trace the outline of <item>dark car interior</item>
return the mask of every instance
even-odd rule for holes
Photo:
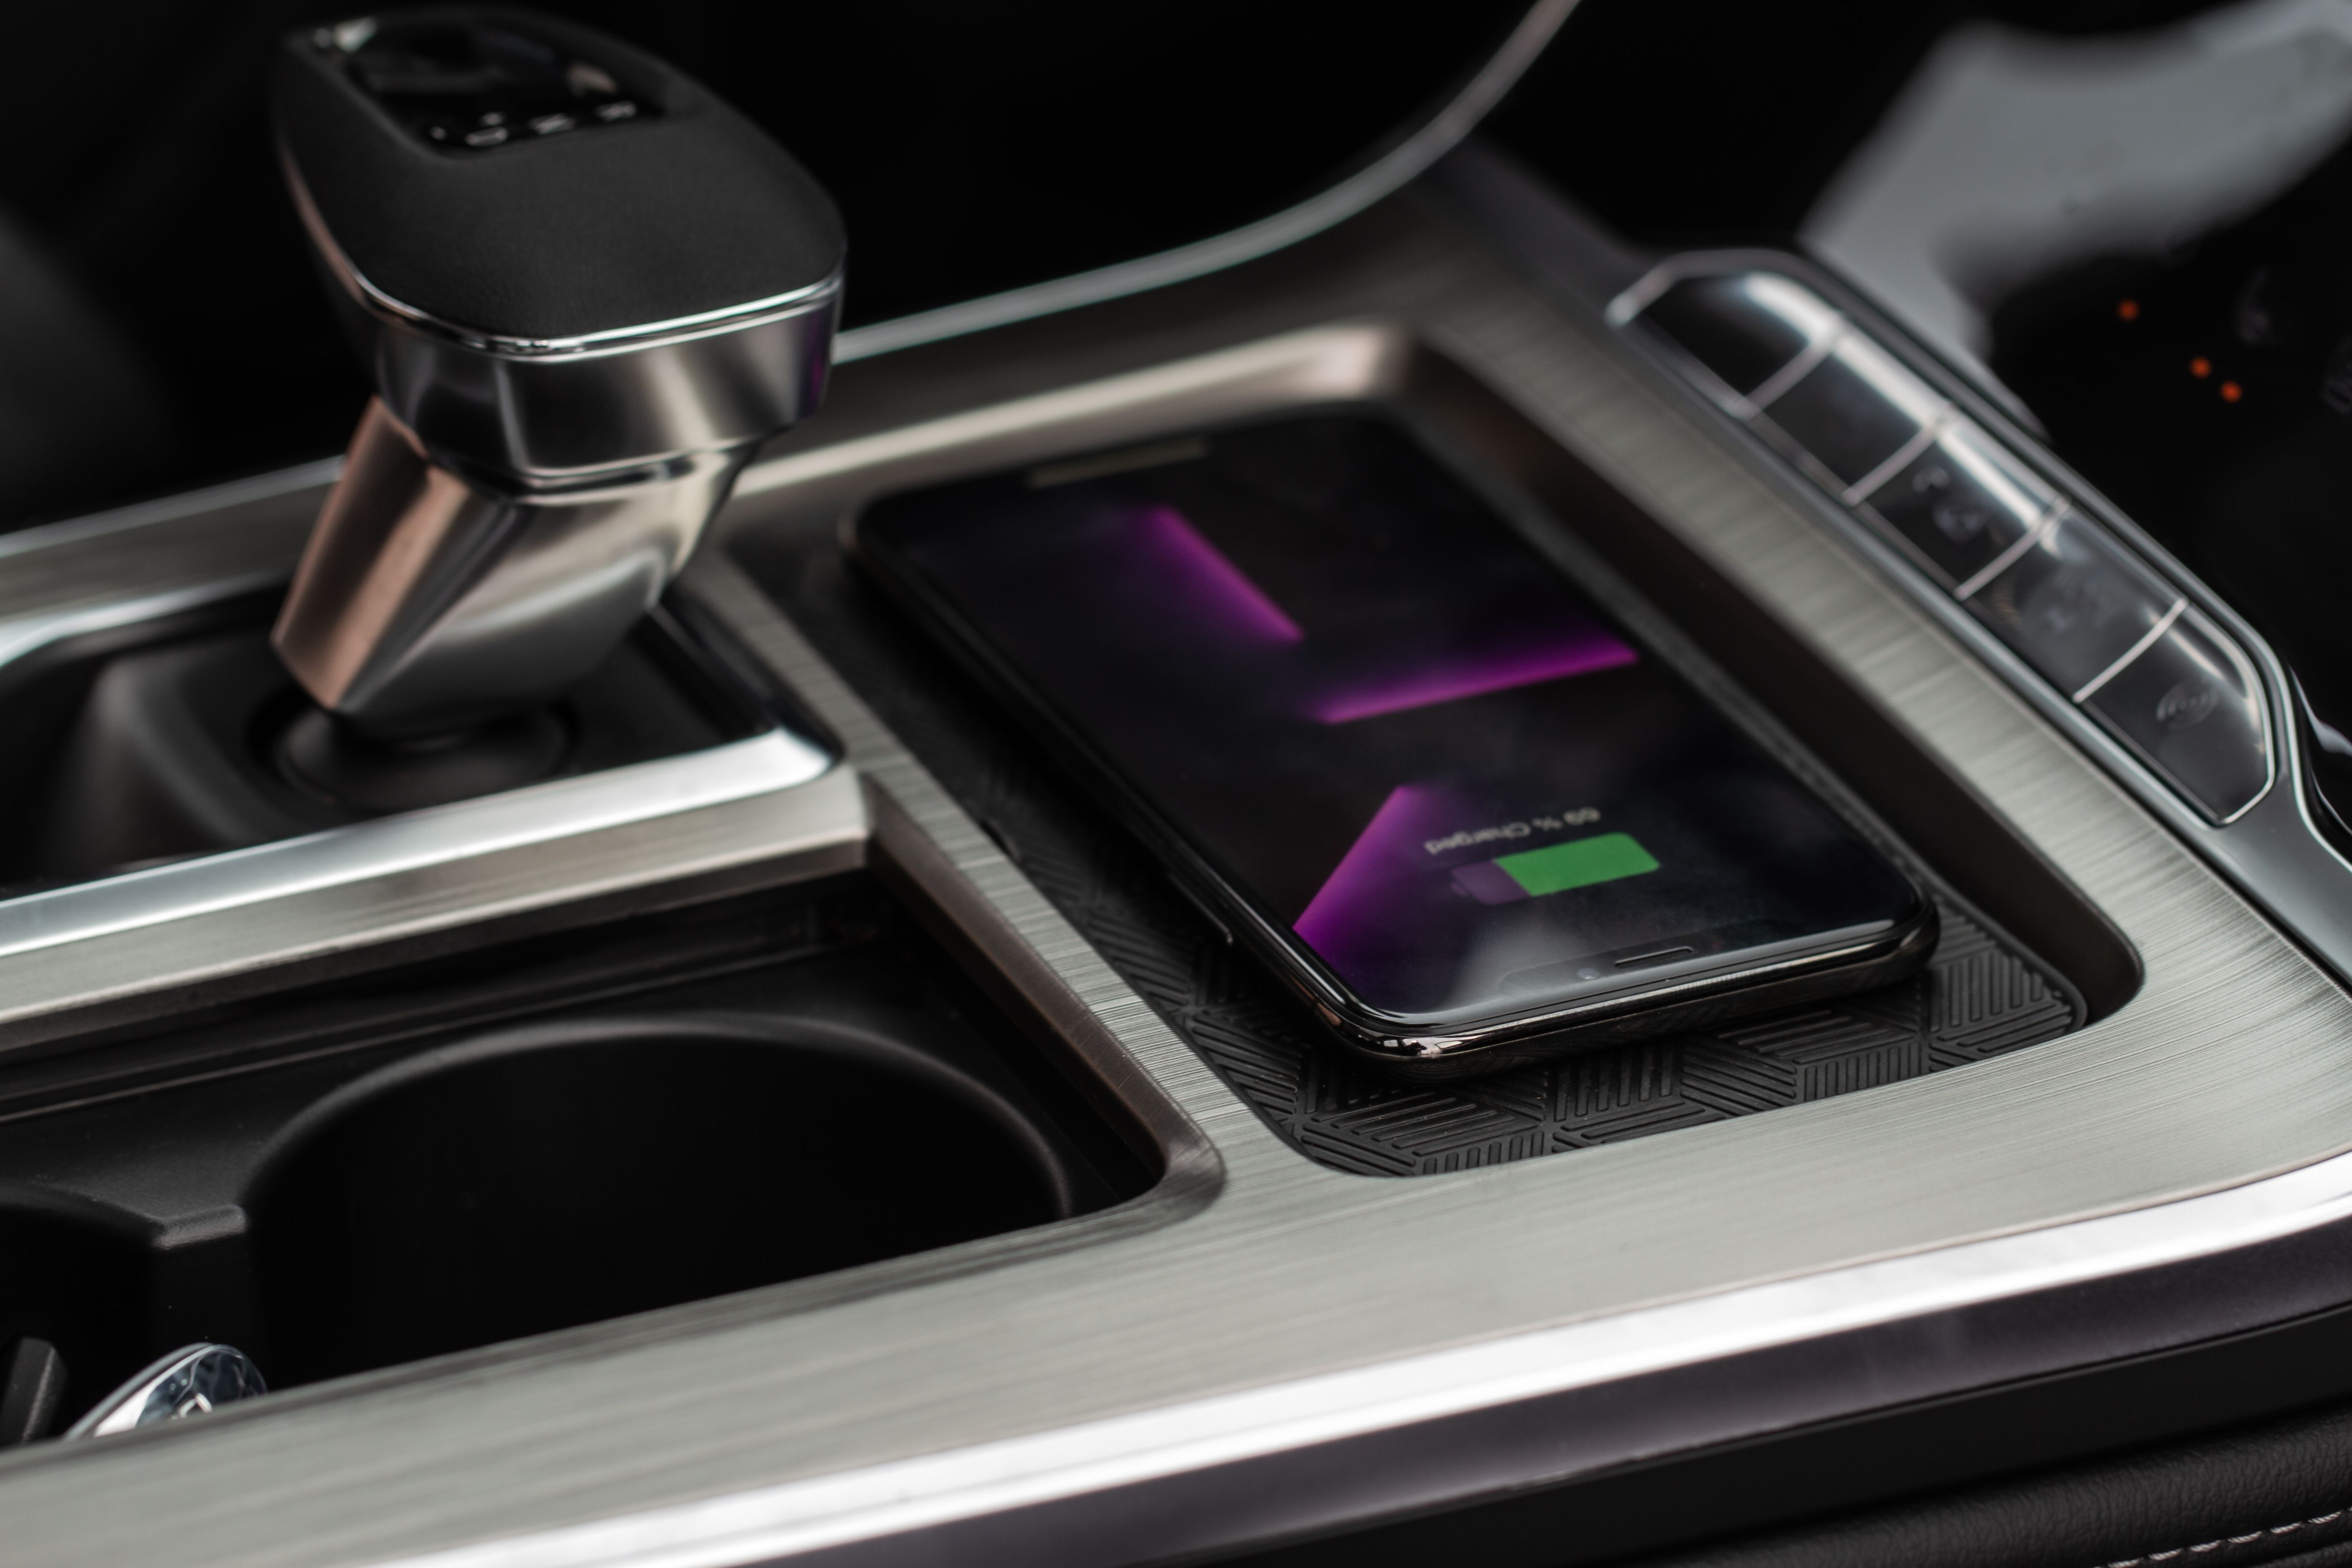
[[[1487,0],[1384,14],[1336,5],[404,5],[360,16],[304,5],[141,1],[15,16],[0,207],[0,1561],[322,1564],[1988,1564],[2352,1563],[2352,636],[2336,609],[2352,487],[2352,10],[2338,0],[1888,5]],[[1841,912],[1802,929],[1752,881]],[[1444,1004],[1382,999],[1410,960]]]
[[[955,7],[849,9],[686,5],[546,9],[629,38],[696,76],[790,147],[840,202],[859,257],[844,324],[885,321],[1168,249],[1268,216],[1324,187],[1457,84],[1518,19],[1515,5],[1447,6],[1401,30],[1345,26],[1330,7],[1163,6],[1111,16],[1088,5],[1024,7],[985,16]],[[21,72],[6,110],[11,139],[43,150],[8,174],[13,427],[6,511],[21,521],[48,520],[313,458],[341,449],[366,392],[318,290],[273,156],[264,83],[270,46],[287,30],[340,16],[312,6],[165,5],[49,11],[18,19]],[[68,444],[133,416],[102,449]]]

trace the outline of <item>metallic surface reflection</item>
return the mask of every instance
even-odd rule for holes
[[[260,1395],[268,1391],[265,1378],[250,1358],[231,1346],[208,1342],[182,1347],[150,1365],[100,1401],[63,1435],[67,1438],[102,1436],[209,1413],[220,1405]]]
[[[628,475],[553,489],[504,493],[470,483],[428,458],[421,441],[378,401],[372,401],[354,437],[342,477],[321,512],[271,641],[312,697],[377,734],[431,730],[494,716],[562,692],[593,668],[648,609],[687,558],[750,452],[750,447],[683,454]]]

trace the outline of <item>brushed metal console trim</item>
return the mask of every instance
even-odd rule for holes
[[[1286,1148],[1123,983],[773,608],[747,610],[733,565],[712,553],[688,574],[836,735],[908,853],[960,883],[963,912],[1124,1078],[1123,1095],[1164,1101],[1155,1135],[1199,1138],[1181,1168],[1195,1198],[1178,1214],[1024,1235],[276,1395],[168,1431],[0,1457],[0,1509],[27,1561],[114,1563],[151,1552],[166,1528],[175,1562],[284,1568],[394,1562],[560,1563],[1111,1563],[1222,1550],[1538,1485],[1607,1466],[2210,1337],[2343,1303],[2352,1258],[2343,1156],[2352,1143],[2352,999],[2179,837],[1845,540],[1633,364],[1597,316],[1558,308],[1474,230],[1410,193],[1291,251],[1156,295],[848,367],[827,415],[780,447],[721,526],[825,528],[874,490],[1130,442],[1290,401],[1395,392],[1416,353],[1443,353],[1602,473],[1886,710],[2122,931],[2145,967],[2139,991],[2097,1023],[2032,1050],[1853,1094],[1563,1156],[1397,1182],[1339,1175]]]
[[[339,455],[86,516],[27,527],[0,535],[0,562],[47,552],[63,543],[78,543],[177,519],[222,511],[253,502],[276,500],[289,496],[308,496],[314,503],[340,476],[344,460]]]

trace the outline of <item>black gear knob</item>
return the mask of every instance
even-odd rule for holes
[[[599,660],[660,595],[758,443],[814,410],[829,367],[845,246],[838,213],[822,188],[759,128],[671,67],[602,34],[523,11],[467,7],[397,12],[290,35],[278,53],[272,90],[281,155],[296,205],[377,391],[313,534],[272,639],[283,659],[320,704],[374,734],[446,729],[556,696]]]

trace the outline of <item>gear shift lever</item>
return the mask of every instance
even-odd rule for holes
[[[845,239],[837,212],[822,188],[758,128],[672,68],[604,35],[529,13],[470,7],[397,12],[291,36],[277,59],[272,94],[285,172],[331,293],[376,385],[338,484],[323,508],[271,639],[283,661],[320,704],[374,740],[448,732],[553,699],[595,665],[652,605],[761,441],[811,414],[823,393],[839,299]]]

